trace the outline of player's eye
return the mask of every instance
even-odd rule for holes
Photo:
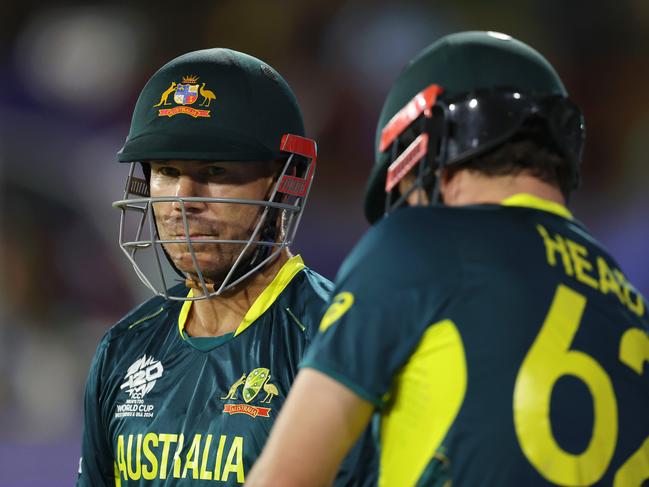
[[[153,167],[152,170],[154,174],[166,177],[178,177],[180,171],[176,168],[171,166],[156,166],[158,167]]]
[[[206,173],[208,177],[222,175],[225,171],[223,167],[217,166],[208,166],[206,169]]]

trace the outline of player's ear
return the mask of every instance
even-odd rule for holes
[[[465,170],[445,167],[441,169],[438,173],[440,188],[440,193],[443,204],[452,205],[457,199],[460,188],[462,176]]]

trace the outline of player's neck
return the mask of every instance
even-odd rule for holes
[[[235,332],[243,318],[254,302],[275,277],[281,268],[291,256],[286,248],[271,263],[255,273],[234,289],[209,299],[194,301],[191,307],[187,320],[185,329],[188,335],[195,337],[213,337]]]
[[[498,204],[504,200],[516,194],[525,193],[560,204],[565,206],[565,200],[560,190],[554,185],[545,182],[529,174],[521,173],[516,175],[498,176],[486,176],[474,171],[458,171],[451,180],[443,184],[444,203],[449,206],[459,206],[477,204]]]

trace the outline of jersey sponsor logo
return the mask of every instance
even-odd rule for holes
[[[117,435],[115,462],[116,470],[121,480],[141,480],[190,479],[243,484],[245,480],[245,472],[243,460],[244,436],[236,436],[205,434],[198,433],[186,438],[184,434],[175,434],[151,432],[144,434]]]
[[[116,405],[115,418],[128,417],[153,417],[155,407],[153,404],[145,403],[144,398],[154,387],[158,379],[162,377],[164,370],[162,364],[153,357],[145,354],[134,362],[128,369],[120,389],[125,390],[129,397],[124,403]]]
[[[354,295],[349,292],[341,292],[334,297],[330,305],[322,319],[319,328],[320,333],[324,332],[336,322],[350,309],[354,302]]]
[[[205,88],[206,83],[198,83],[199,77],[192,75],[190,76],[184,76],[180,82],[172,81],[169,86],[161,95],[159,102],[154,107],[173,105],[169,100],[172,94],[176,106],[169,108],[160,108],[158,111],[158,117],[162,116],[171,117],[180,114],[185,114],[197,118],[211,118],[210,110],[203,109],[199,109],[188,106],[194,104],[200,96],[202,99],[198,106],[209,107],[211,103],[216,97],[213,91]]]
[[[245,414],[254,418],[259,416],[264,417],[270,417],[269,414],[272,408],[251,405],[249,403],[259,396],[260,391],[264,390],[265,396],[258,402],[269,404],[275,396],[279,395],[279,391],[276,385],[268,381],[271,375],[269,368],[257,368],[252,370],[249,374],[244,373],[230,388],[228,394],[222,397],[223,400],[231,400],[236,401],[239,387],[243,386],[242,391],[242,397],[246,404],[238,403],[234,404],[230,403],[224,405],[223,412],[233,415],[236,414]]]

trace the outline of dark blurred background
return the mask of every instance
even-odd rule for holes
[[[118,212],[109,203],[121,197],[127,167],[116,162],[115,154],[126,136],[134,103],[143,84],[161,65],[184,52],[209,47],[227,47],[252,54],[274,66],[291,84],[303,108],[308,134],[318,141],[320,151],[315,186],[294,247],[310,266],[333,279],[341,260],[367,228],[361,211],[362,189],[372,162],[374,130],[384,95],[404,64],[419,50],[442,35],[461,30],[493,30],[507,33],[537,48],[554,64],[586,118],[588,133],[583,166],[583,189],[574,196],[571,209],[616,256],[626,274],[645,295],[649,292],[648,151],[649,123],[649,4],[646,0],[594,1],[531,0],[505,1],[460,0],[431,2],[362,0],[272,1],[268,0],[174,1],[141,2],[128,6],[121,2],[50,2],[47,8],[27,0],[2,4],[0,24],[0,154],[0,486],[71,486],[76,476],[81,431],[83,386],[94,347],[107,328],[133,305],[150,295],[137,279],[117,247]]]

